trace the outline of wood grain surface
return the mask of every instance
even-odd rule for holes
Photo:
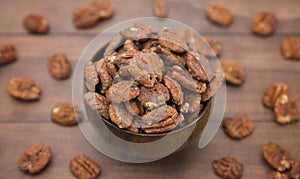
[[[73,26],[71,16],[73,10],[87,2],[78,0],[38,0],[0,0],[0,43],[11,43],[16,46],[18,53],[18,61],[0,67],[0,178],[74,178],[69,171],[69,161],[74,155],[82,153],[86,154],[95,160],[103,168],[101,178],[197,178],[219,178],[214,174],[211,164],[213,160],[229,155],[234,157],[244,165],[244,178],[265,178],[272,170],[264,161],[261,156],[261,146],[271,140],[285,147],[296,160],[300,160],[300,123],[283,126],[278,125],[274,120],[274,114],[262,106],[261,99],[264,90],[271,82],[280,81],[287,83],[296,101],[300,106],[300,62],[286,60],[282,57],[279,49],[281,39],[286,36],[295,35],[300,36],[300,0],[246,0],[242,1],[222,0],[217,1],[227,6],[234,15],[234,21],[231,27],[225,28],[213,24],[206,19],[205,10],[210,1],[202,0],[167,0],[170,18],[183,22],[198,31],[203,35],[209,35],[222,41],[224,49],[221,58],[234,60],[245,68],[247,73],[246,83],[240,87],[227,86],[227,98],[226,115],[231,116],[242,112],[248,114],[255,123],[255,132],[243,141],[230,140],[220,128],[212,142],[204,149],[198,149],[196,143],[185,150],[155,162],[143,164],[133,164],[121,162],[111,159],[100,153],[89,144],[78,127],[63,127],[51,122],[50,117],[50,110],[53,105],[59,102],[71,102],[72,78],[62,81],[57,81],[50,76],[47,67],[47,58],[58,51],[66,53],[72,65],[73,73],[80,55],[90,40],[103,30],[119,22],[139,17],[153,16],[151,0],[113,0],[116,7],[115,15],[111,19],[102,21],[96,27],[86,30],[78,30]],[[18,169],[17,164],[19,157],[26,148],[35,143],[45,143],[50,145],[53,151],[53,159],[48,167],[38,175],[31,176],[27,175]],[[37,102],[22,102],[9,96],[5,89],[9,79],[16,76],[22,76],[35,79],[42,87],[43,91],[41,99]],[[252,17],[262,10],[274,11],[279,20],[279,25],[274,35],[264,38],[252,34],[250,29]],[[32,12],[41,13],[49,20],[51,28],[48,35],[35,35],[29,34],[22,28],[22,20],[26,14]]]

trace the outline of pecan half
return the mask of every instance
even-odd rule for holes
[[[270,84],[265,91],[263,96],[262,99],[262,103],[267,107],[273,109],[274,107],[275,102],[280,95],[283,94],[289,94],[288,86],[284,83],[280,82],[275,82],[271,84]]]
[[[239,86],[243,84],[246,78],[246,73],[244,69],[244,68],[232,61],[226,60],[220,60],[226,82],[233,85]]]
[[[33,33],[40,34],[44,34],[48,32],[49,28],[49,24],[46,18],[41,15],[37,14],[28,14],[23,21],[23,26],[28,32]]]
[[[272,34],[275,30],[277,26],[277,20],[276,16],[272,13],[268,12],[259,12],[256,17],[255,16],[252,22],[252,31],[257,34],[264,36],[266,36]]]
[[[215,3],[211,3],[208,7],[206,11],[207,17],[213,22],[219,25],[225,26],[229,26],[232,23],[233,19],[231,12],[224,6],[220,4]]]
[[[262,146],[262,152],[263,156],[267,163],[275,169],[279,171],[279,172],[283,172],[291,168],[294,161],[292,157],[289,152],[282,148],[281,146],[274,143],[269,143]]]
[[[276,117],[276,121],[279,123],[284,125],[287,124],[298,121],[299,119],[299,112],[296,103],[295,99],[294,99],[287,94],[281,94],[276,100],[274,106],[274,112]]]
[[[281,44],[281,51],[283,56],[288,59],[300,60],[300,37],[289,37],[282,39]]]
[[[223,178],[230,179],[238,179],[242,177],[243,173],[243,164],[239,163],[237,160],[232,157],[225,157],[223,158],[218,160],[214,160],[212,164],[214,171],[217,175]]]
[[[228,136],[234,139],[242,139],[246,137],[252,133],[254,129],[254,123],[250,120],[246,114],[240,114],[231,118],[227,117],[225,118],[223,122],[223,126],[225,131]]]
[[[140,94],[140,91],[135,82],[127,80],[124,80],[112,85],[108,90],[106,93],[107,100],[113,103],[119,103],[128,101],[136,97]]]
[[[0,65],[6,64],[14,61],[17,60],[17,55],[16,50],[14,46],[15,45],[9,44],[0,44]]]

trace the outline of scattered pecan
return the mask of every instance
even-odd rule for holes
[[[281,42],[281,51],[283,56],[288,59],[300,60],[300,37],[286,37],[288,38],[283,38]]]
[[[28,32],[33,33],[40,34],[44,34],[48,32],[49,28],[49,24],[46,18],[41,15],[37,14],[28,14],[23,21],[23,26]]]
[[[284,174],[285,173],[275,172],[271,172],[267,177],[267,179],[288,179],[288,175]]]
[[[153,0],[153,8],[154,14],[158,17],[164,18],[167,17],[167,6],[165,0]]]
[[[14,97],[25,101],[29,101],[38,100],[40,97],[41,92],[41,88],[36,84],[34,80],[27,78],[19,77],[15,77],[10,80],[7,86],[7,90],[10,95]]]
[[[73,104],[67,103],[58,103],[60,104],[56,104],[51,110],[51,117],[52,121],[61,125],[66,126],[72,126],[76,124],[77,124],[77,122],[75,114],[75,110],[73,106]]]
[[[283,172],[291,168],[294,161],[292,157],[289,152],[282,148],[281,146],[274,143],[269,143],[262,146],[262,152],[263,156],[267,163],[275,169],[279,171],[279,172]]]
[[[222,42],[214,38],[206,36],[205,38],[204,36],[204,39],[208,44],[213,51],[215,53],[212,55],[207,55],[210,56],[217,56],[219,57],[221,55],[223,47]],[[210,54],[209,52],[208,54]]]
[[[69,61],[64,53],[57,53],[50,57],[49,56],[48,63],[48,69],[52,77],[58,80],[60,80],[65,79],[69,77],[71,72],[71,66],[69,62]]]
[[[243,84],[246,78],[246,73],[244,69],[244,68],[232,61],[226,60],[220,60],[226,82],[233,85],[239,86]]]
[[[262,99],[262,103],[267,107],[273,109],[274,107],[275,102],[280,95],[283,94],[289,94],[288,86],[284,83],[280,82],[275,82],[271,84],[270,84],[265,91],[263,96]]]
[[[99,18],[98,9],[94,6],[89,4],[80,7],[73,11],[73,23],[75,26],[75,27],[80,29],[83,28],[87,28],[95,26],[99,20]]]
[[[10,44],[0,44],[0,65],[6,64],[14,61],[17,60],[17,53],[15,48],[14,45]]]
[[[295,99],[294,99],[287,94],[281,94],[276,100],[274,106],[274,112],[276,117],[276,121],[279,123],[284,125],[290,123],[295,122],[299,120],[299,112],[296,103]]]
[[[208,7],[206,11],[207,17],[213,22],[219,25],[225,26],[229,26],[232,23],[233,19],[231,12],[224,6],[220,4],[215,3],[211,3]]]
[[[70,170],[71,172],[76,178],[81,179],[92,179],[96,178],[100,175],[101,171],[101,169],[92,159],[85,155],[80,154],[73,157],[70,162]]]
[[[261,12],[255,17],[254,18],[252,22],[252,31],[257,34],[264,36],[266,36],[272,34],[275,30],[277,26],[277,20],[276,16],[272,13],[268,12]]]
[[[243,164],[239,163],[237,160],[232,157],[225,157],[223,158],[218,160],[214,160],[212,164],[214,171],[217,175],[223,178],[230,179],[238,179],[242,177],[243,173]]]
[[[93,0],[92,5],[96,7],[98,12],[98,15],[100,19],[106,19],[112,17],[113,13],[114,15],[114,10],[115,8],[113,3],[111,2],[113,1],[107,0]]]
[[[231,118],[227,117],[225,118],[223,122],[223,126],[225,131],[228,136],[234,139],[242,139],[246,137],[252,133],[254,129],[254,123],[250,120],[246,114],[240,114]]]

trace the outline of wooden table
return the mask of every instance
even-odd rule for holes
[[[279,81],[287,83],[294,97],[300,106],[300,62],[285,60],[281,55],[279,48],[280,41],[283,37],[291,35],[300,35],[300,0],[268,0],[264,1],[256,0],[233,1],[227,0],[219,1],[228,7],[234,14],[234,22],[229,28],[223,28],[210,23],[205,16],[205,9],[209,2],[204,0],[168,0],[169,12],[169,17],[185,23],[198,31],[203,35],[209,35],[222,41],[224,46],[222,58],[235,60],[247,69],[247,79],[245,84],[239,88],[228,86],[228,98],[226,110],[226,115],[230,116],[240,113],[247,113],[255,123],[255,132],[245,140],[237,141],[229,139],[221,128],[210,144],[202,150],[198,149],[196,144],[181,152],[158,161],[144,164],[132,164],[120,162],[109,158],[95,150],[86,140],[77,126],[73,127],[63,127],[52,123],[49,117],[50,107],[59,102],[71,102],[72,78],[62,81],[57,81],[51,78],[47,70],[47,58],[57,52],[61,51],[67,54],[74,70],[78,59],[82,51],[93,37],[104,29],[124,20],[146,16],[152,16],[151,1],[147,0],[115,0],[116,12],[112,19],[100,22],[95,28],[84,30],[76,30],[72,24],[71,11],[85,3],[79,0],[66,1],[56,0],[49,1],[43,0],[38,1],[32,0],[1,0],[0,7],[0,43],[14,43],[18,51],[18,61],[4,66],[0,66],[0,178],[73,178],[69,170],[69,161],[75,155],[80,153],[87,154],[103,167],[101,178],[219,178],[214,174],[211,164],[213,160],[229,155],[234,157],[244,164],[244,178],[265,178],[272,170],[264,161],[261,156],[261,146],[271,140],[283,146],[293,155],[296,160],[300,160],[300,123],[285,126],[281,126],[274,122],[274,116],[272,112],[261,105],[261,97],[264,90],[270,82]],[[26,175],[18,169],[17,162],[24,149],[35,143],[45,143],[50,145],[53,151],[53,159],[47,169],[35,176]],[[11,77],[22,76],[35,79],[43,88],[42,98],[37,102],[21,102],[10,97],[6,91],[6,85]],[[259,37],[252,34],[250,29],[252,17],[261,10],[267,10],[275,12],[279,19],[279,25],[275,34],[266,38]],[[25,15],[31,12],[41,13],[48,19],[51,25],[51,32],[46,35],[33,35],[26,33],[22,27],[22,20]]]

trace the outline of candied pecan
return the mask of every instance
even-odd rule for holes
[[[50,57],[49,56],[48,63],[48,69],[52,77],[58,80],[60,80],[65,79],[69,77],[71,72],[71,66],[68,59],[67,58],[65,54],[60,52],[61,53],[57,53]]]
[[[223,178],[230,179],[238,179],[242,177],[243,173],[243,164],[239,163],[237,160],[232,157],[225,157],[223,158],[218,160],[214,160],[212,164],[214,171],[217,175]]]
[[[139,50],[139,47],[131,40],[126,40],[124,43],[123,50],[126,51],[131,51],[131,50],[135,51]]]
[[[101,88],[100,92],[104,94],[107,90],[111,87],[113,80],[107,69],[106,64],[104,59],[100,59],[99,61],[95,62],[95,67],[98,74],[100,78],[101,84]]]
[[[38,100],[40,97],[41,92],[41,88],[36,84],[34,80],[28,78],[18,77],[13,77],[9,82],[7,86],[7,90],[10,95],[14,97],[25,101],[29,101]]]
[[[104,19],[106,19],[112,17],[112,16],[114,12],[114,8],[115,10],[113,3],[109,0],[93,0],[92,5],[96,7],[97,9],[99,18]]]
[[[160,46],[158,39],[154,38],[152,38],[148,40],[141,44],[142,49],[150,49],[154,47],[154,48]]]
[[[140,116],[144,114],[144,109],[143,107],[138,101],[134,100],[130,100],[129,102],[125,102],[125,106],[127,110],[128,111],[133,115]]]
[[[254,123],[250,120],[246,114],[240,114],[231,118],[227,117],[223,120],[223,126],[225,131],[228,136],[234,139],[242,139],[246,137],[252,133],[254,129]]]
[[[186,60],[182,57],[181,56],[171,52],[168,48],[160,47],[155,48],[157,49],[153,49],[155,53],[160,54],[162,54],[164,58],[164,61],[166,65],[167,66],[180,65],[184,67],[186,66]]]
[[[38,173],[44,169],[51,160],[52,156],[51,148],[48,145],[44,144],[35,144],[26,149],[20,158],[18,162],[18,165],[21,170],[25,172],[30,174],[34,174]]]
[[[110,104],[109,107],[109,114],[111,121],[118,125],[119,128],[127,128],[131,126],[133,120],[133,116],[127,111],[124,105],[124,104],[120,103],[122,104]]]
[[[284,174],[285,173],[275,172],[271,172],[267,177],[267,179],[288,179],[288,175]]]
[[[113,78],[117,73],[118,71],[116,66],[115,64],[115,60],[117,57],[113,55],[108,55],[110,56],[106,56],[104,60],[104,63],[106,64],[103,64],[105,68],[106,66],[106,70]]]
[[[290,172],[291,177],[294,179],[300,179],[300,159],[299,161],[295,163],[292,167],[291,171]]]
[[[267,163],[275,169],[279,171],[279,172],[283,172],[291,168],[294,161],[292,157],[288,151],[284,150],[281,146],[274,143],[269,143],[262,146],[262,152],[263,156]]]
[[[300,60],[300,37],[289,37],[282,39],[281,44],[281,51],[283,56],[288,59]]]
[[[183,92],[180,85],[179,85],[175,80],[168,76],[164,76],[163,79],[163,81],[165,85],[168,89],[173,103],[179,106],[182,104],[183,100]]]
[[[124,40],[122,36],[121,35],[117,35],[119,36],[114,37],[108,44],[105,50],[104,55],[105,56],[109,55],[115,51],[115,50],[121,46]]]
[[[199,84],[201,83],[193,79],[191,75],[185,70],[178,66],[174,66],[166,73],[169,73],[169,77],[170,76],[175,80],[183,87],[188,90],[195,92],[204,92],[206,88],[204,89],[202,85]]]
[[[224,74],[225,79],[227,83],[238,86],[243,84],[246,78],[246,73],[244,69],[244,68],[232,61],[226,60],[220,60],[221,64]]]
[[[212,55],[208,55],[211,53],[206,54],[209,56],[217,56],[219,57],[221,55],[223,47],[222,42],[214,38],[206,36],[205,38],[204,36],[204,39],[208,44],[213,51],[215,53]],[[211,51],[210,49],[209,51]]]
[[[252,23],[252,31],[257,34],[264,36],[266,36],[272,34],[275,30],[277,26],[277,20],[276,16],[272,13],[268,12],[259,12],[256,17],[253,18]]]
[[[142,85],[146,86],[147,87],[153,87],[153,86],[156,81],[156,80],[161,81],[164,67],[164,64],[158,55],[153,53],[148,53],[150,54],[143,54],[137,57],[132,59],[130,62],[130,67],[129,71],[132,76]]]
[[[75,26],[75,27],[80,29],[83,28],[87,28],[92,27],[96,25],[99,19],[98,9],[94,6],[89,4],[80,7],[73,11],[73,23]]]
[[[108,109],[109,103],[105,97],[97,93],[93,92],[89,92],[84,94],[84,99],[87,105],[89,105],[93,110],[98,112],[100,115],[106,119],[109,119],[109,114]]]
[[[40,34],[44,34],[48,32],[49,28],[49,24],[46,18],[41,15],[37,14],[28,14],[23,21],[23,26],[28,32],[33,33]]]
[[[99,82],[98,73],[96,71],[95,64],[91,62],[88,62],[85,67],[84,70],[84,74],[85,86],[87,87],[88,91],[95,92],[95,88],[96,86]]]
[[[139,100],[139,101],[146,109],[151,110],[162,105],[163,105],[169,100],[170,96],[168,88],[164,86],[165,85],[159,83],[155,83],[153,87],[149,88],[142,86],[140,89],[140,93],[137,99]]]
[[[16,50],[14,46],[15,45],[9,44],[0,44],[0,65],[6,64],[14,61],[17,60],[17,55]]]
[[[153,10],[154,14],[158,17],[164,18],[167,17],[167,6],[165,0],[153,0]]]
[[[288,86],[284,83],[280,82],[275,82],[271,84],[270,84],[266,90],[265,91],[262,99],[262,103],[267,107],[273,109],[274,107],[275,102],[278,97],[282,94],[289,94]]]
[[[136,97],[140,94],[140,91],[135,82],[127,80],[124,80],[112,85],[108,90],[106,93],[107,100],[113,103],[119,103],[128,101]]]
[[[219,25],[225,26],[229,26],[232,23],[233,19],[231,12],[224,6],[220,4],[215,3],[211,3],[206,10],[207,16],[211,21]]]
[[[199,113],[201,109],[201,94],[199,93],[190,92],[186,91],[184,94],[184,101],[182,106],[180,110],[184,113]]]
[[[126,51],[120,52],[116,55],[116,59],[114,60],[114,64],[120,68],[121,66],[125,65],[129,65],[132,58],[138,57],[143,54],[141,53],[143,52],[137,51],[129,50],[131,51]]]
[[[138,41],[142,41],[149,38],[151,36],[152,32],[152,31],[151,27],[145,24],[138,23],[134,23],[134,24],[130,26],[130,27],[123,30],[119,33],[126,39],[128,39]]]
[[[73,104],[67,103],[58,103],[60,104],[56,104],[51,110],[51,117],[52,121],[61,125],[66,126],[72,126],[76,124],[77,124],[77,122],[75,114],[75,110],[73,106]]]
[[[169,29],[167,28],[163,28],[159,33],[159,43],[160,45],[169,49],[172,51],[179,53],[182,53],[188,50],[188,47],[186,43],[180,36],[173,32]]]
[[[276,121],[279,123],[284,125],[290,123],[295,122],[299,120],[299,112],[296,103],[295,99],[294,99],[287,94],[281,94],[276,100],[274,106],[274,112],[276,117]]]
[[[92,159],[85,155],[79,154],[81,155],[76,155],[75,158],[74,156],[70,162],[70,170],[73,175],[78,179],[93,179],[97,178],[100,174],[101,170],[100,166],[97,165]]]
[[[173,129],[177,126],[178,123],[180,118],[175,108],[172,107],[167,105],[163,105],[163,106],[156,108],[153,110],[148,112],[142,116],[142,122],[143,122],[141,127],[143,128],[146,133],[157,133],[169,131]]]
[[[188,70],[192,76],[194,78],[198,80],[205,81],[209,80],[208,79],[208,77],[204,69],[204,68],[201,63],[199,59],[198,61],[192,54],[188,52],[188,53],[185,54],[185,57]],[[200,59],[201,57],[201,61],[203,61],[206,59],[202,60],[202,57],[203,58],[207,58],[204,56],[200,56],[199,54]]]

